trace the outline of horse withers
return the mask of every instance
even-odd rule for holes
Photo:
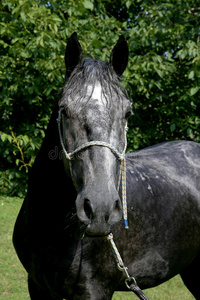
[[[28,183],[28,191],[16,222],[13,237],[14,246],[19,257],[28,274],[28,285],[31,299],[110,300],[115,290],[127,290],[124,281],[126,275],[118,270],[111,250],[106,237],[112,231],[117,246],[130,274],[135,277],[139,286],[144,289],[156,286],[179,273],[185,284],[196,299],[200,299],[199,277],[200,257],[200,145],[193,142],[179,141],[163,143],[126,155],[126,183],[129,229],[125,229],[122,220],[121,186],[117,191],[120,163],[120,156],[124,151],[126,142],[125,131],[127,120],[131,112],[131,104],[125,91],[120,84],[120,77],[125,69],[128,61],[128,46],[125,38],[121,36],[112,51],[109,63],[89,58],[82,59],[82,50],[75,32],[69,39],[65,52],[66,74],[66,81],[61,98],[52,114],[43,143],[29,174]],[[56,123],[59,111],[60,134]],[[101,147],[99,141],[109,146]]]

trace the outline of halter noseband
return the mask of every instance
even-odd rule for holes
[[[127,211],[126,190],[126,166],[125,153],[127,146],[126,132],[128,131],[127,123],[125,126],[125,145],[124,149],[122,153],[119,153],[117,149],[110,144],[102,141],[91,141],[84,144],[80,146],[72,152],[70,153],[67,152],[64,145],[62,136],[60,122],[61,124],[62,119],[61,115],[61,111],[59,111],[57,121],[60,140],[61,145],[66,157],[69,161],[73,158],[74,155],[82,150],[92,146],[100,146],[109,148],[117,157],[121,162],[117,188],[118,193],[119,192],[120,184],[121,181],[122,183],[122,200],[123,210],[124,224],[126,229],[128,229]],[[70,169],[72,177],[73,177],[71,166],[71,163],[70,165]]]

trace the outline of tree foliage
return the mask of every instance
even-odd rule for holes
[[[200,31],[200,7],[195,0],[135,1],[131,0],[53,0],[49,1],[37,0],[2,0],[0,4],[0,77],[1,99],[0,104],[1,126],[0,152],[1,156],[0,171],[1,176],[0,183],[2,191],[20,195],[25,192],[27,173],[42,142],[51,112],[58,98],[64,82],[64,55],[66,42],[69,36],[76,30],[85,54],[103,60],[108,60],[112,48],[121,34],[126,35],[130,48],[130,55],[129,64],[124,76],[123,83],[127,88],[133,103],[134,116],[130,119],[128,138],[129,143],[128,150],[136,150],[156,143],[174,139],[188,139],[200,142],[200,51],[199,47]]]

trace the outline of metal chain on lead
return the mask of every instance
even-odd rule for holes
[[[113,239],[113,235],[111,232],[107,237],[107,238],[111,245],[113,252],[117,265],[118,269],[121,271],[125,272],[127,279],[125,281],[127,288],[131,289],[130,288],[130,285],[129,287],[128,282],[133,281],[134,284],[137,285],[135,278],[130,276],[128,272],[128,268],[126,267],[125,266],[119,252]]]
[[[113,239],[113,235],[111,232],[107,237],[108,241],[109,241],[112,248],[113,252],[117,265],[118,269],[123,272],[125,272],[127,278],[125,279],[125,283],[128,289],[132,291],[142,300],[149,300],[146,296],[138,286],[135,278],[129,275],[128,270],[128,269],[124,264],[119,252]]]

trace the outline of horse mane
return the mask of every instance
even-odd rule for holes
[[[102,99],[105,99],[105,104],[108,109],[115,103],[117,98],[119,103],[119,99],[128,98],[125,88],[122,87],[120,83],[120,78],[109,63],[99,60],[97,60],[87,57],[76,66],[71,75],[64,86],[62,96],[59,102],[59,106],[66,109],[72,105],[74,109],[78,110],[80,108],[90,100],[96,83],[100,83],[102,90]],[[88,96],[88,86],[91,86],[92,88]],[[112,101],[113,98],[115,101]]]

